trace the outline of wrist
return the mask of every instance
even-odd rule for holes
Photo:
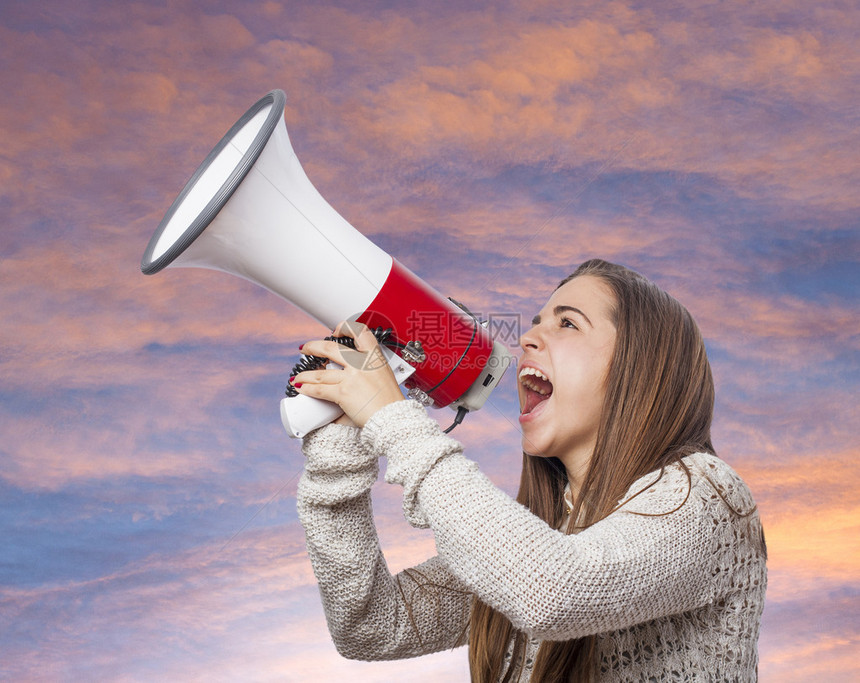
[[[302,450],[306,458],[305,469],[311,473],[335,473],[339,471],[355,471],[375,464],[376,459],[360,441],[360,428],[349,425],[331,423],[313,431],[303,438]]]

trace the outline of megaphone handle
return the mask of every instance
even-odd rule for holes
[[[333,421],[344,413],[337,404],[299,394],[283,398],[280,403],[280,412],[283,425],[289,436],[293,438],[302,438],[308,433]],[[386,346],[380,346],[399,385],[403,383],[416,370]]]
[[[301,395],[281,399],[280,406],[281,419],[288,436],[295,438],[302,438],[308,433],[333,421],[344,413],[337,404]]]

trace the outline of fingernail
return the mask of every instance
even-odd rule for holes
[[[299,382],[293,383],[293,385],[296,388],[301,388],[303,385],[303,383]]]
[[[302,344],[298,347],[300,351],[303,349],[304,344]]]

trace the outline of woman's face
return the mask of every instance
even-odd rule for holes
[[[571,280],[555,291],[533,322],[533,327],[521,337],[520,343],[523,350],[518,369],[518,389],[521,411],[522,447],[529,455],[560,458],[570,473],[582,471],[587,465],[594,448],[606,387],[606,380],[617,334],[610,315],[615,305],[615,297],[610,287],[597,277],[583,274]]]

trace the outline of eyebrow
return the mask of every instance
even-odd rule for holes
[[[589,325],[593,327],[592,323],[586,314],[581,310],[573,306],[563,305],[558,305],[553,310],[553,315],[558,316],[567,312],[572,312],[581,316]],[[541,319],[539,314],[533,318],[532,322],[533,326],[539,324]]]

